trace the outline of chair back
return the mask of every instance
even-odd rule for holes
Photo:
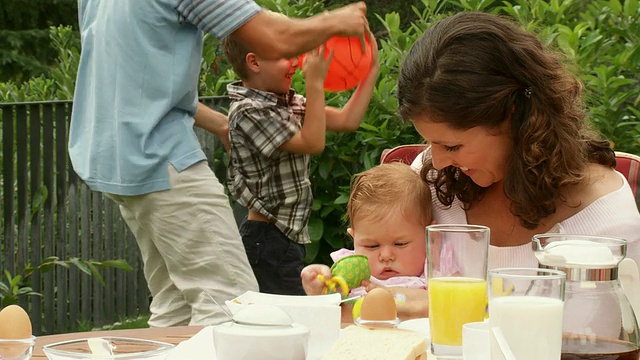
[[[426,144],[410,144],[408,145],[402,145],[389,149],[384,149],[381,155],[380,159],[380,163],[402,162],[403,164],[411,165],[413,161],[427,146]]]
[[[640,210],[640,156],[628,153],[620,152],[616,152],[616,170],[625,176],[630,185],[632,191],[635,198],[636,204]]]

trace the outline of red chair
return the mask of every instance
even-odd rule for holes
[[[616,170],[625,176],[630,185],[630,186],[635,197],[636,203],[640,210],[640,156],[632,154],[621,152],[616,152]]]
[[[617,161],[616,170],[625,176],[630,185],[638,207],[640,210],[640,156],[622,152],[615,152]],[[410,144],[408,145],[402,145],[389,149],[383,150],[380,159],[380,163],[387,163],[399,161],[410,165],[418,154],[422,152],[427,146],[426,144]]]
[[[411,165],[411,164],[418,154],[419,154],[428,146],[425,144],[411,144],[409,145],[402,145],[389,149],[384,149],[381,155],[380,159],[380,163],[386,163],[395,162],[399,161],[406,164]]]

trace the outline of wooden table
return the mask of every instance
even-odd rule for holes
[[[32,356],[32,360],[45,360],[47,358],[42,349],[43,346],[48,344],[65,341],[93,337],[126,337],[152,340],[170,343],[176,345],[181,342],[190,338],[204,328],[204,326],[183,326],[179,327],[153,328],[102,331],[81,332],[52,335],[37,337]],[[350,323],[341,323],[341,329],[352,324]]]
[[[177,344],[190,338],[201,330],[204,326],[184,326],[180,327],[154,328],[101,331],[70,333],[38,337],[35,344],[32,359],[35,360],[42,360],[47,359],[43,352],[42,347],[45,345],[58,342],[84,338],[91,337],[102,337],[106,336],[117,337],[128,337],[160,341],[173,344]]]

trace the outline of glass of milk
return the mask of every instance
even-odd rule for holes
[[[566,276],[564,272],[559,270],[528,268],[503,268],[488,271],[489,285],[489,323],[491,327],[499,327],[516,359],[521,360],[559,360],[561,355],[565,286]],[[498,359],[499,350],[492,347],[492,358]]]

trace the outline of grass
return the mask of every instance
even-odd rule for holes
[[[141,317],[129,319],[125,319],[110,325],[105,325],[101,327],[95,327],[91,324],[87,322],[80,322],[77,327],[76,332],[96,331],[105,330],[137,329],[142,328],[147,328],[150,326],[148,324],[149,316],[141,316]]]

